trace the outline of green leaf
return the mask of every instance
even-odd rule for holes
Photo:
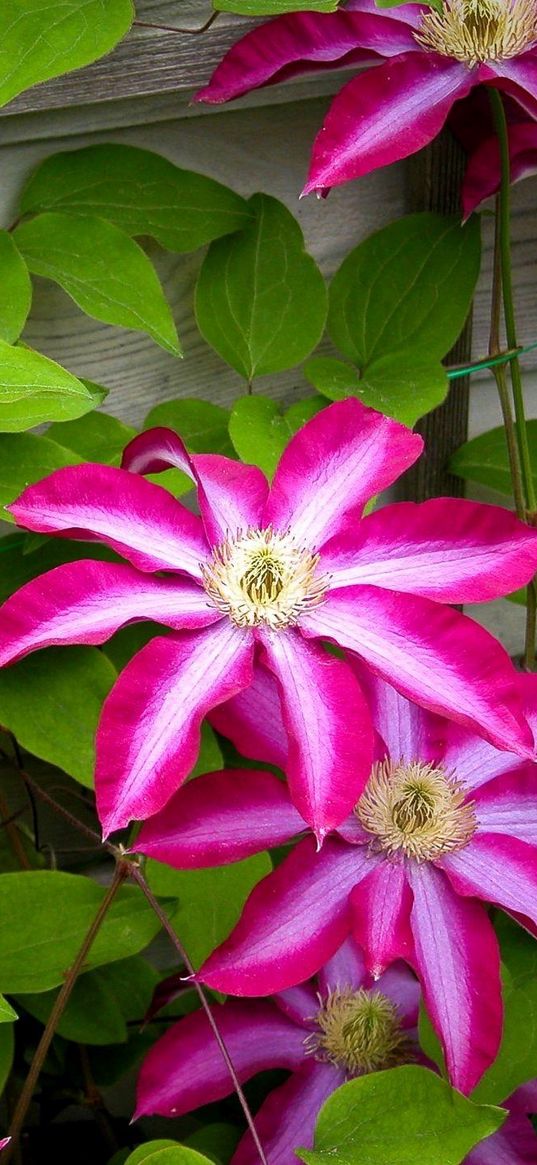
[[[0,432],[16,432],[28,429],[47,421],[66,420],[81,416],[94,408],[98,402],[85,384],[55,362],[24,346],[13,347],[0,340]]]
[[[38,481],[58,468],[79,463],[81,459],[76,453],[71,452],[47,437],[28,433],[15,433],[11,434],[0,434],[0,507],[4,507],[15,500],[27,485]],[[2,511],[1,516],[3,521],[14,522],[13,516],[7,511]]]
[[[5,1024],[0,1025],[0,1095],[4,1089],[11,1072],[13,1062],[15,1045],[13,1024]]]
[[[332,1094],[321,1109],[317,1123],[314,1150],[296,1150],[298,1156],[309,1165],[323,1165],[332,1161],[338,1165],[418,1165],[459,1165],[473,1146],[500,1128],[506,1115],[501,1109],[475,1104],[453,1089],[436,1074],[421,1067],[409,1065],[360,1077],[345,1084]]]
[[[197,321],[203,336],[219,355],[248,381],[263,374],[278,372],[293,366],[308,356],[321,337],[326,317],[326,291],[323,279],[313,258],[305,252],[303,235],[297,222],[284,205],[274,198],[256,193],[248,204],[254,216],[252,225],[232,236],[212,243],[202,266],[196,290],[196,309]]]
[[[16,736],[21,746],[38,757],[59,767],[87,787],[92,786],[94,763],[95,735],[102,705],[116,678],[116,671],[106,656],[95,647],[49,648],[26,657],[8,669],[0,670],[0,722]]]
[[[202,1155],[193,1149],[171,1142],[155,1141],[139,1147],[127,1159],[125,1165],[212,1165],[208,1158]]]
[[[0,277],[2,288],[2,297],[0,301],[0,338],[10,344],[18,339],[23,329],[31,306],[32,290],[28,269],[11,235],[6,231],[0,229]]]
[[[306,363],[303,369],[304,374],[309,383],[320,393],[329,399],[335,401],[343,400],[350,395],[357,395],[360,388],[360,373],[356,367],[334,357],[326,356],[314,357]]]
[[[151,1155],[162,1149],[177,1146],[177,1142],[169,1139],[157,1139],[141,1145],[127,1158],[126,1165],[143,1165]]]
[[[301,402],[297,402],[286,412],[282,414],[277,403],[266,397],[260,395],[239,397],[232,408],[229,424],[229,433],[236,451],[242,461],[259,466],[269,479],[272,477],[282,453],[294,433],[325,404],[317,398],[310,398]]]
[[[2,538],[0,542],[0,602],[6,598],[21,586],[31,579],[65,562],[71,562],[79,560],[81,556],[81,547],[79,543],[60,539],[46,539],[30,553],[26,551],[31,538],[41,536],[27,535],[18,531]],[[88,543],[83,546],[83,557],[105,561],[119,561],[118,555],[97,543]]]
[[[251,16],[262,16],[279,15],[284,13],[305,11],[330,12],[337,10],[339,0],[213,0],[213,5],[216,10]]]
[[[229,934],[238,921],[244,904],[254,886],[271,871],[272,867],[268,854],[260,854],[231,865],[198,870],[176,870],[162,863],[149,859],[146,865],[146,876],[154,893],[178,898],[178,910],[175,919],[178,932],[196,970],[205,959]]]
[[[149,334],[161,347],[177,356],[181,352],[171,312],[154,268],[146,255],[136,242],[116,226],[98,217],[50,213],[44,213],[22,224],[15,231],[16,242],[32,272],[50,279],[59,284],[82,310],[92,317],[109,324],[137,330]]]
[[[89,1045],[102,1045],[127,1042],[127,1020],[137,1020],[142,1021],[159,976],[144,959],[136,956],[97,969],[82,976],[76,982],[67,1005],[56,1027],[57,1033],[66,1039]],[[41,1022],[46,1024],[58,994],[58,988],[52,991],[20,995],[17,997],[22,1007]]]
[[[72,0],[67,4],[62,0],[50,0],[45,4],[40,0],[3,0],[0,11],[0,104],[4,104],[32,85],[88,64],[107,53],[128,31],[134,15],[131,0]]]
[[[6,999],[0,995],[0,1024],[4,1024],[6,1022],[12,1022],[18,1018],[17,1013]]]
[[[51,425],[47,432],[47,437],[79,455],[80,459],[112,465],[119,465],[124,447],[136,434],[136,429],[103,412],[94,412],[82,419]]]
[[[466,480],[474,481],[508,496],[512,495],[512,486],[504,427],[502,426],[480,434],[459,448],[450,459],[449,466],[450,472]],[[528,439],[534,485],[537,489],[537,419],[530,419],[527,423]]]
[[[447,376],[443,366],[419,355],[414,359],[412,354],[398,354],[378,358],[370,363],[361,375],[359,368],[332,357],[313,358],[304,368],[305,377],[329,400],[341,400],[351,396],[361,399],[365,404],[412,427],[420,417],[441,403],[447,394],[448,384]]]
[[[3,922],[0,938],[0,990],[10,994],[23,994],[48,990],[63,983],[67,969],[73,962],[106,891],[87,877],[57,871],[43,870],[0,874],[0,912]],[[137,887],[125,886],[118,892],[90,950],[85,966],[87,970],[130,957],[145,947],[160,929],[158,920]]]
[[[240,1138],[240,1133],[236,1126],[220,1122],[204,1126],[185,1138],[185,1146],[203,1153],[218,1165],[226,1165],[231,1159]]]
[[[97,215],[109,220],[132,236],[151,236],[171,252],[191,252],[217,238],[242,228],[252,218],[246,202],[229,188],[204,175],[180,168],[160,155],[144,149],[122,144],[103,144],[69,152],[57,153],[45,160],[31,177],[22,195],[21,213],[60,210],[85,215]]]

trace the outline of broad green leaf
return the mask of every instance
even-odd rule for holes
[[[46,159],[31,177],[22,195],[21,208],[23,213],[49,210],[102,216],[133,236],[151,236],[170,251],[189,252],[246,225],[251,217],[246,202],[229,188],[204,175],[180,168],[160,155],[144,149],[122,144],[103,144],[69,152],[58,153]]]
[[[441,364],[410,351],[380,357],[369,364],[361,374],[358,368],[332,357],[313,358],[304,368],[305,377],[316,387],[319,392],[331,400],[341,400],[351,396],[359,398],[367,405],[412,427],[418,419],[444,400],[448,389],[447,375]]]
[[[16,736],[21,746],[38,757],[59,767],[87,787],[91,787],[94,765],[95,734],[102,705],[116,678],[116,672],[112,664],[97,647],[50,648],[32,654],[7,669],[0,670],[0,722]]]
[[[335,401],[342,400],[351,395],[358,395],[360,387],[360,373],[356,367],[334,357],[327,356],[314,357],[306,363],[303,369],[304,374],[309,383],[320,393],[329,399]]]
[[[509,972],[512,985],[516,987],[525,986],[528,982],[537,981],[537,944],[534,937],[519,925],[514,922],[505,914],[498,912],[495,922],[495,928],[500,944],[502,962]]]
[[[291,367],[305,359],[320,340],[326,319],[326,291],[323,279],[313,258],[306,253],[301,229],[287,208],[273,197],[256,193],[248,204],[254,216],[253,224],[236,234],[212,243],[202,266],[196,290],[196,316],[203,336],[219,355],[248,381],[263,374],[278,372]]]
[[[82,419],[51,425],[47,432],[47,437],[79,455],[80,459],[113,465],[119,465],[124,447],[136,434],[136,430],[108,414],[96,411]]]
[[[218,1122],[199,1129],[184,1139],[185,1145],[204,1154],[218,1165],[226,1165],[231,1159],[239,1141],[241,1134],[235,1125]]]
[[[12,237],[7,231],[0,230],[0,281],[2,288],[2,295],[0,301],[0,338],[10,344],[18,339],[24,327],[31,304],[32,290],[28,269]]]
[[[118,557],[111,551],[97,543],[82,544],[62,539],[46,539],[29,554],[26,550],[32,536],[18,531],[0,539],[0,602],[6,598],[21,586],[31,579],[65,562],[78,561],[81,557],[107,561],[119,561]]]
[[[3,1023],[0,1027],[0,1095],[4,1089],[12,1068],[14,1053],[14,1031],[13,1024],[9,1023]]]
[[[314,1150],[296,1150],[299,1157],[309,1165],[398,1165],[459,1165],[473,1146],[499,1129],[507,1115],[501,1109],[473,1104],[433,1072],[418,1066],[410,1065],[360,1077],[345,1084],[332,1094],[323,1106],[317,1121]]]
[[[506,495],[513,495],[505,433],[502,426],[480,434],[459,448],[452,456],[449,465],[450,471],[463,479],[476,482]],[[537,489],[537,419],[530,419],[527,423],[528,439],[534,484]]]
[[[154,268],[145,253],[134,240],[116,226],[98,217],[50,213],[44,213],[19,225],[15,233],[16,242],[32,272],[57,282],[84,312],[100,321],[148,333],[161,347],[177,356],[181,352],[171,312]]]
[[[58,468],[79,463],[81,459],[78,455],[63,447],[47,437],[28,433],[0,434],[0,494],[1,520],[14,522],[12,515],[3,508],[17,498],[26,486],[40,480]]]
[[[165,864],[149,859],[146,865],[146,877],[155,894],[178,898],[178,908],[175,918],[175,926],[196,969],[200,966],[205,959],[229,934],[238,921],[244,904],[252,889],[273,868],[267,854],[260,854],[231,865],[199,870],[176,870]]]
[[[138,955],[88,972],[77,980],[68,1003],[56,1028],[59,1035],[66,1039],[89,1045],[102,1045],[125,1042],[127,1038],[127,1020],[137,1020],[142,1022],[159,975]],[[53,991],[19,995],[18,1000],[22,1006],[41,1022],[46,1023],[58,994],[58,988]]]
[[[401,353],[407,363],[410,354],[437,361],[445,355],[455,342],[467,318],[480,268],[480,231],[478,218],[473,218],[462,228],[459,218],[423,213],[402,218],[370,236],[347,256],[331,284],[328,328],[333,341],[343,354],[363,369],[379,358]]]
[[[213,0],[213,5],[216,10],[251,16],[265,16],[278,15],[291,12],[309,11],[316,12],[334,12],[338,6],[339,0]]]
[[[125,1165],[213,1165],[210,1160],[193,1149],[172,1142],[154,1141],[138,1148],[127,1159]]]
[[[502,1042],[499,1054],[474,1091],[472,1098],[482,1103],[502,1103],[522,1084],[537,1076],[537,955],[535,939],[528,934],[504,915],[500,914],[495,924],[500,942],[502,959],[507,971],[504,984],[504,1022]]]
[[[49,0],[46,4],[41,0],[2,0],[0,11],[0,104],[4,104],[21,92],[35,84],[88,64],[107,53],[128,31],[134,15],[131,0],[56,0]]]
[[[7,1022],[12,1022],[18,1018],[16,1012],[10,1004],[4,997],[0,995],[0,1024],[3,1024]]]
[[[236,451],[243,461],[257,465],[269,479],[272,477],[282,453],[294,433],[324,406],[324,401],[314,397],[296,403],[282,415],[277,403],[266,397],[258,395],[249,395],[238,398],[232,409],[229,425],[229,432]]]
[[[0,932],[0,990],[10,994],[23,994],[48,990],[63,983],[66,969],[72,964],[105,893],[103,888],[87,877],[63,872],[47,870],[0,874],[0,914],[4,923]],[[117,894],[89,953],[85,966],[87,970],[127,958],[143,949],[159,930],[160,924],[137,887],[125,886]]]
[[[10,346],[0,339],[0,432],[16,432],[28,429],[47,421],[70,420],[92,410],[98,403],[93,392],[80,380],[52,360],[24,346]]]

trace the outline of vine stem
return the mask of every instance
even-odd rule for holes
[[[505,365],[499,365],[491,368],[495,379],[502,412],[516,512],[519,519],[525,520],[526,514],[523,483],[513,415],[508,386]],[[502,269],[500,245],[500,228],[499,195],[496,200],[494,256],[489,355],[494,358],[501,350],[500,326],[502,305]]]
[[[219,1049],[224,1059],[256,1149],[258,1154],[261,1165],[269,1165],[257,1132],[252,1114],[224,1040],[220,1032],[219,1028],[204,991],[199,982],[194,978],[193,983]],[[129,873],[139,886],[147,901],[159,919],[162,926],[187,969],[190,976],[195,976],[195,970],[187,953],[165,913],[150,888],[140,868],[133,863],[130,867]]]
[[[117,863],[112,881],[86,934],[73,963],[66,974],[63,984],[49,1016],[16,1106],[9,1131],[12,1139],[5,1150],[2,1165],[6,1165],[10,1160],[21,1133],[28,1108],[31,1102],[37,1082],[58,1024],[68,1002],[78,977],[83,967],[96,936],[120,887],[128,876],[130,863],[124,860]]]
[[[489,88],[489,95],[494,125],[499,145],[501,169],[501,181],[497,204],[497,253],[499,257],[506,336],[508,349],[518,348],[514,301],[511,247],[511,171],[507,117],[501,93],[496,88]],[[537,520],[537,497],[533,479],[521,368],[518,358],[514,357],[510,364],[510,374],[516,422],[515,427],[525,505],[525,518],[532,526]],[[535,670],[536,664],[537,630],[537,586],[534,578],[527,587],[526,629],[524,659],[524,667],[529,671]],[[512,485],[515,491],[515,478]]]

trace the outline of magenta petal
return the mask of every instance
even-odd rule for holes
[[[163,427],[156,427],[139,434],[128,443],[123,452],[121,466],[128,471],[140,474],[159,473],[173,467],[179,469],[188,476],[195,480],[190,457],[183,442],[173,430]]]
[[[362,176],[373,170],[414,154],[428,144],[441,130],[455,101],[467,95],[475,83],[473,71],[463,63],[419,51],[411,51],[353,78],[336,96],[314,145],[309,174],[304,193],[325,189]]]
[[[438,737],[438,751],[442,756],[442,763],[447,771],[453,771],[468,790],[475,790],[499,776],[519,770],[523,762],[515,752],[503,751],[476,735],[475,732],[455,723],[446,721]]]
[[[480,830],[486,833],[498,833],[511,836],[537,847],[537,765],[524,765],[516,772],[493,780],[480,787],[472,796]]]
[[[204,1011],[197,1010],[172,1026],[154,1045],[144,1060],[138,1080],[136,1116],[157,1114],[169,1117],[182,1115],[202,1105],[221,1099],[233,1091],[233,1082]],[[304,1031],[287,1019],[273,1003],[266,1001],[245,1002],[229,999],[223,1006],[216,1006],[211,1009],[240,1081],[244,1082],[258,1072],[271,1067],[299,1068],[304,1058]]]
[[[236,861],[268,848],[284,844],[305,828],[303,820],[291,803],[286,785],[272,774],[262,771],[239,770],[210,773],[189,782],[175,794],[162,810],[144,823],[136,841],[136,850],[180,869],[210,867]]]
[[[443,726],[443,722],[400,694],[392,685],[387,683],[369,669],[356,661],[355,667],[361,685],[366,695],[371,711],[374,727],[385,747],[385,754],[394,760],[415,761],[417,757],[426,761],[435,759],[434,745],[436,741],[439,725]]]
[[[200,563],[208,557],[208,548],[200,519],[186,509],[164,489],[122,469],[98,464],[85,463],[72,467],[61,468],[36,484],[30,486],[8,508],[19,525],[36,532],[103,542],[119,552],[142,570],[180,570],[201,579]]]
[[[373,736],[369,710],[360,688],[348,664],[330,655],[321,647],[304,639],[297,629],[289,628],[285,632],[265,630],[259,632],[269,665],[279,681],[283,718],[289,740],[289,751],[286,769],[292,801],[320,840],[347,817],[361,794],[370,774],[373,755]]]
[[[479,80],[498,88],[515,99],[524,110],[532,117],[537,117],[537,54],[534,48],[520,56],[482,64],[479,69]]]
[[[209,958],[198,973],[198,978],[209,986],[227,993],[242,995],[269,995],[308,979],[331,957],[349,933],[350,923],[348,896],[354,885],[360,881],[375,860],[360,850],[331,839],[326,841],[321,852],[316,854],[313,839],[304,839],[277,868],[254,888],[245,906],[241,919],[230,937]]]
[[[462,201],[465,220],[486,199],[498,191],[500,183],[500,156],[497,138],[493,135],[481,142],[469,158],[462,189]],[[511,181],[514,183],[537,172],[537,124],[533,121],[509,125],[509,140],[511,171]]]
[[[509,1116],[500,1130],[477,1145],[465,1159],[464,1165],[535,1165],[537,1158],[537,1135],[527,1117],[523,1115],[518,1114]]]
[[[505,509],[461,499],[436,498],[419,504],[404,502],[386,506],[365,518],[360,528],[360,541],[348,533],[330,544],[323,553],[323,568],[330,572],[333,588],[366,583],[450,603],[482,602],[500,597],[526,584],[537,571],[537,531],[530,528]]]
[[[516,913],[525,915],[537,926],[537,848],[517,838],[494,833],[482,833],[478,832],[464,849],[445,856],[439,863],[446,872],[457,893],[485,899]]]
[[[191,457],[198,484],[198,498],[201,514],[209,542],[220,545],[229,535],[233,537],[241,530],[244,534],[249,527],[258,528],[261,524],[262,513],[269,493],[268,481],[259,468],[215,454],[198,454]]]
[[[423,439],[397,422],[365,406],[356,399],[351,398],[333,404],[313,417],[291,440],[283,454],[275,474],[263,521],[282,531],[290,528],[298,543],[316,550],[346,527],[349,516],[358,517],[367,501],[374,495],[394,482],[419,456],[423,448]]]
[[[502,1012],[499,950],[493,928],[483,907],[478,902],[462,899],[454,892],[444,874],[428,863],[410,863],[409,873],[414,899],[412,919],[418,973],[422,984],[428,1014],[443,1045],[451,1084],[466,1094],[470,1093],[497,1055],[502,1034]]]
[[[7,1136],[7,1137],[0,1139],[0,1150],[1,1150],[7,1146],[11,1140],[11,1136]]]
[[[369,874],[353,892],[351,898],[354,937],[364,950],[367,968],[376,979],[396,960],[401,958],[414,963],[414,947],[410,922],[412,899],[405,864],[383,860]]]
[[[208,606],[204,593],[199,586],[182,579],[151,577],[126,564],[83,560],[58,567],[30,581],[6,601],[0,611],[0,666],[12,662],[39,648],[63,644],[102,644],[121,626],[136,620],[154,620],[177,629],[207,626],[221,618],[220,614]]]
[[[133,658],[121,674],[104,705],[97,737],[96,793],[99,814],[105,835],[127,825],[131,819],[144,820],[163,807],[193,767],[198,753],[201,721],[209,709],[249,683],[252,671],[253,644],[251,636],[236,629],[225,619],[201,631],[155,638]]]
[[[252,759],[275,765],[285,770],[287,762],[288,744],[282,716],[278,685],[272,673],[256,663],[252,685],[210,713],[209,720],[217,731],[230,739],[239,752]]]
[[[350,988],[357,990],[364,985],[367,975],[363,952],[354,939],[350,936],[345,941],[319,971],[318,980],[321,995],[325,997],[330,993],[341,989]]]
[[[315,1019],[320,1008],[319,998],[312,981],[310,981],[286,989],[276,994],[274,1000],[284,1013],[297,1024],[310,1030],[316,1028]]]
[[[313,1059],[308,1061],[281,1086],[271,1092],[263,1103],[255,1118],[255,1126],[268,1161],[272,1165],[292,1165],[297,1159],[294,1152],[296,1148],[313,1148],[315,1126],[319,1112],[326,1099],[346,1080],[344,1072],[331,1064],[318,1062]],[[245,1133],[231,1161],[231,1165],[259,1165],[259,1155],[253,1144],[250,1133]]]
[[[385,971],[375,983],[375,988],[390,998],[397,1007],[405,1028],[417,1028],[421,995],[421,987],[415,974],[402,962],[396,962]]]
[[[528,756],[533,755],[533,741],[522,711],[516,672],[507,654],[495,638],[473,621],[448,607],[418,596],[402,595],[375,587],[363,586],[331,591],[322,605],[302,617],[301,630],[307,635],[327,638],[359,655],[379,674],[410,699],[441,715],[445,715],[480,732],[499,747]]]

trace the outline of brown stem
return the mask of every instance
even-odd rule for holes
[[[209,30],[220,14],[219,12],[213,12],[203,25],[195,28],[187,28],[167,25],[167,24],[154,23],[136,19],[133,22],[133,26],[146,28],[173,33],[177,33],[187,35],[199,35]]]
[[[21,840],[20,834],[3,794],[0,793],[0,815],[2,818],[2,827],[5,829],[9,844],[14,855],[21,869],[28,870],[32,868],[31,862],[29,860]]]
[[[16,1106],[9,1131],[12,1139],[4,1151],[2,1165],[8,1165],[23,1128],[25,1118],[35,1090],[36,1085],[59,1021],[68,1002],[77,979],[83,967],[95,938],[117,892],[129,873],[129,862],[120,860],[116,866],[113,879],[85,936],[74,962],[67,972],[66,977],[49,1016]]]
[[[227,1067],[237,1096],[240,1103],[251,1135],[257,1151],[261,1165],[269,1165],[255,1126],[254,1119],[216,1020],[201,985],[194,979],[193,984],[200,1000],[201,1005],[206,1015],[214,1036]],[[195,975],[194,967],[187,953],[169,920],[150,888],[144,876],[139,867],[132,863],[129,869],[130,876],[134,879],[144,894],[149,904],[155,913],[191,976]]]

